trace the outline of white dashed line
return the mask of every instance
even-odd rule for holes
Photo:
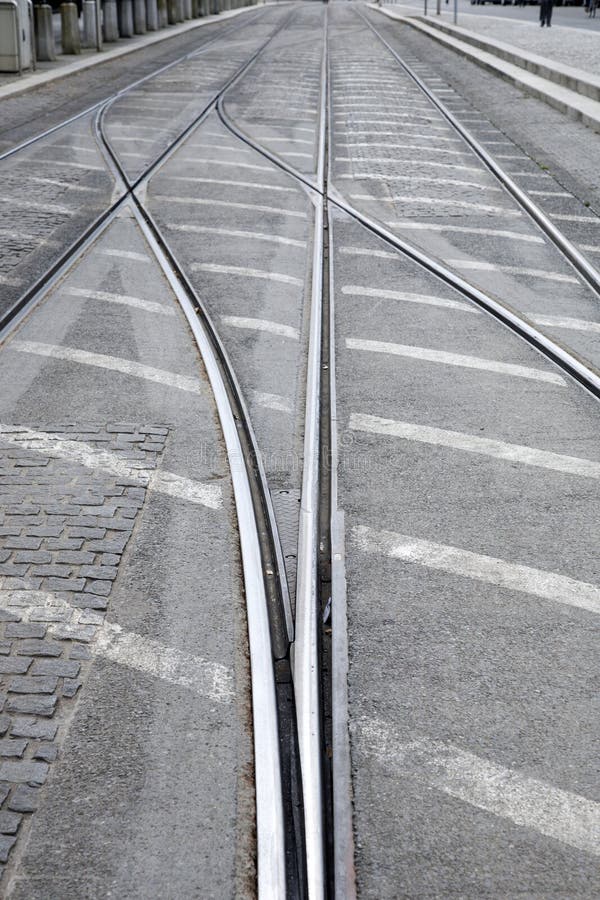
[[[457,259],[447,259],[444,261],[449,265],[457,268],[466,270],[487,271],[503,272],[509,274],[528,276],[544,280],[548,280],[563,283],[579,284],[579,280],[575,277],[559,273],[549,272],[542,269],[532,269],[514,266],[500,265],[481,261]]]
[[[202,392],[199,379],[174,373],[142,364],[131,360],[70,348],[29,341],[13,341],[8,347],[13,350],[54,358],[114,371],[124,374],[188,392],[198,394]]]
[[[351,414],[349,427],[353,430],[378,434],[485,455],[499,459],[539,467],[577,476],[600,479],[600,462],[542,450],[523,445],[513,444],[459,432],[392,420],[365,414]]]
[[[151,262],[151,258],[144,254],[132,251],[121,250],[121,249],[106,248],[99,251],[103,254],[103,255],[148,263]]]
[[[156,199],[168,203],[194,204],[198,205],[217,206],[257,211],[293,217],[307,219],[307,214],[302,211],[291,210],[255,204],[248,204],[236,202],[204,198],[192,198],[176,197],[164,195],[156,195]]]
[[[292,404],[287,398],[274,394],[255,391],[253,395],[255,401],[258,405],[281,412],[290,413],[292,412]]]
[[[159,303],[128,295],[124,295],[102,291],[95,291],[73,287],[63,289],[63,293],[73,296],[85,299],[98,300],[127,306],[140,309],[145,311],[168,316],[175,316],[175,309]]]
[[[573,330],[595,332],[600,334],[600,323],[592,321],[579,319],[570,317],[556,316],[540,316],[536,314],[531,314],[531,319],[537,324]]]
[[[409,221],[398,221],[391,223],[386,223],[391,227],[415,230],[419,230],[443,232],[445,231],[481,235],[516,240],[527,243],[545,244],[544,239],[538,236],[522,234],[522,233],[499,229],[490,229],[486,228],[438,224],[425,222],[421,223]]]
[[[444,298],[440,297],[407,292],[403,292],[365,287],[354,285],[350,285],[342,287],[342,293],[346,295],[382,299],[396,300],[433,306],[459,310],[471,313],[479,314],[479,311],[467,303]]]
[[[169,223],[165,226],[171,230],[176,230],[184,232],[197,233],[216,234],[277,243],[304,249],[306,246],[305,242],[298,240],[270,234],[240,230],[197,225],[188,225]]]
[[[494,584],[502,588],[532,595],[542,599],[586,610],[595,613],[600,613],[600,587],[558,574],[480,554],[459,548],[388,531],[378,531],[365,526],[356,526],[353,530],[353,536],[359,548],[364,552],[375,553],[456,575]]]
[[[295,340],[299,340],[300,334],[296,328],[269,320],[265,320],[256,318],[231,316],[222,316],[221,321],[226,325],[242,329],[254,330],[271,333],[278,336]]]
[[[241,168],[272,173],[273,172],[273,168],[269,166],[264,166],[256,164],[243,163],[235,161],[196,157],[189,157],[187,158],[182,158],[182,162],[194,164],[205,164],[222,166],[227,167],[233,167],[237,169]]]
[[[258,189],[262,191],[268,191],[292,193],[297,193],[296,188],[272,185],[261,183],[247,182],[243,181],[196,177],[194,176],[182,176],[168,175],[169,180],[174,180],[195,183],[211,184]]]
[[[208,263],[192,263],[191,268],[195,271],[204,271],[219,274],[227,274],[277,282],[297,286],[304,286],[303,280],[297,277],[265,270],[260,270],[246,267]]]
[[[529,367],[432,349],[370,340],[348,338],[345,343],[348,349],[388,354],[448,365],[487,371],[503,375],[519,377],[560,385],[564,385],[565,381],[559,374]]]
[[[600,855],[600,804],[574,793],[567,792],[515,770],[492,762],[449,743],[420,738],[407,741],[401,738],[395,726],[378,719],[361,718],[351,724],[354,745],[375,757],[390,776],[411,779],[486,812],[590,854]]]

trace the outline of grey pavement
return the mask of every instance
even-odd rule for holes
[[[333,218],[339,444],[339,503],[345,514],[347,554],[350,724],[358,896],[378,898],[441,896],[596,896],[600,871],[590,827],[597,816],[593,666],[597,611],[548,594],[542,599],[534,584],[503,581],[502,566],[533,566],[540,586],[548,572],[592,583],[597,594],[600,575],[595,547],[599,481],[479,454],[473,447],[479,437],[598,461],[598,405],[576,387],[468,368],[467,356],[530,367],[540,374],[553,374],[548,363],[484,314],[429,305],[423,296],[461,302],[459,297],[399,255],[382,266],[375,253],[386,246],[340,214]],[[458,354],[464,362],[455,365],[409,354],[412,347]],[[450,431],[474,438],[469,447],[443,445]],[[454,549],[473,554],[473,575],[465,556],[455,567],[445,560]],[[499,561],[495,574],[476,569],[486,558]],[[364,249],[365,255],[343,253],[347,245]],[[376,350],[401,344],[400,355]]]

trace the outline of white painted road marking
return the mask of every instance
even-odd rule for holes
[[[536,314],[532,314],[531,319],[537,324],[574,330],[595,332],[600,334],[600,323],[596,322],[569,317],[557,316],[540,316]]]
[[[13,350],[74,362],[114,371],[196,394],[201,393],[201,388],[199,379],[148,366],[131,360],[65,347],[30,341],[13,341],[8,347]]]
[[[508,274],[525,275],[540,279],[549,280],[562,283],[571,283],[578,284],[579,280],[576,277],[559,273],[551,272],[541,269],[534,269],[505,265],[500,265],[481,261],[458,259],[451,259],[445,258],[447,264],[460,269],[483,271],[493,271],[504,272]]]
[[[144,254],[136,252],[110,248],[105,248],[100,251],[103,255],[137,261],[144,262],[151,262],[151,258]]]
[[[499,374],[526,378],[565,386],[565,381],[559,374],[529,367],[431,349],[385,342],[350,338],[345,341],[348,349],[367,351],[394,355],[449,365],[488,371]]]
[[[288,413],[292,413],[292,403],[286,398],[275,394],[256,391],[252,393],[257,404],[266,408]]]
[[[0,424],[0,441],[54,457],[62,458],[90,469],[98,469],[131,480],[153,491],[215,509],[220,508],[222,504],[222,491],[219,485],[206,484],[163,470],[147,469],[143,461],[127,461],[116,453],[106,450],[99,450],[83,442],[62,439],[48,433],[34,431],[17,426]]]
[[[471,313],[479,314],[479,311],[467,303],[435,296],[425,295],[415,293],[403,292],[365,287],[354,285],[350,285],[342,287],[342,293],[346,295],[403,301],[459,310]]]
[[[219,234],[225,236],[238,237],[282,244],[302,248],[306,248],[306,242],[276,235],[235,229],[231,229],[198,225],[191,225],[168,223],[166,227],[172,230],[194,233]]]
[[[232,180],[209,178],[205,178],[194,176],[183,176],[169,175],[168,178],[172,180],[184,181],[194,183],[213,184],[226,186],[243,187],[254,189],[279,192],[297,193],[296,188],[272,185],[261,183],[248,182],[236,180]]]
[[[102,291],[97,291],[73,287],[63,288],[63,292],[71,296],[87,299],[98,300],[128,306],[146,311],[168,316],[175,316],[175,309],[171,307],[159,303],[128,295],[125,295]]]
[[[221,321],[226,325],[238,328],[268,332],[283,337],[295,340],[299,340],[300,335],[298,329],[287,325],[268,320],[247,317],[227,316],[222,316]]]
[[[390,197],[382,197],[365,194],[352,194],[350,199],[357,200],[375,200],[379,202],[392,203],[398,203],[421,204],[429,206],[448,206],[513,217],[519,217],[523,214],[520,211],[482,204],[451,199],[442,201],[438,198],[426,197],[415,197],[407,195],[398,195]]]
[[[255,164],[243,163],[236,161],[197,157],[188,157],[181,160],[183,162],[195,164],[203,164],[218,165],[226,167],[243,168],[252,170],[268,172],[272,173],[274,171],[272,167]]]
[[[594,613],[600,613],[600,587],[562,575],[476,553],[460,548],[387,531],[379,531],[366,526],[354,526],[353,531],[354,540],[361,551],[379,554],[459,576],[473,579],[557,603],[579,608]]]
[[[228,274],[264,280],[268,280],[298,286],[304,286],[303,280],[297,277],[279,273],[240,266],[215,264],[211,263],[192,263],[191,268],[195,271],[205,271],[220,274]]]
[[[549,784],[483,758],[450,743],[426,739],[402,740],[395,726],[382,720],[362,717],[351,724],[355,743],[377,759],[390,775],[417,781],[482,810],[580,850],[596,855],[600,855],[600,804],[577,794],[558,789]]]
[[[532,243],[544,244],[545,242],[543,238],[533,235],[528,235],[517,232],[499,229],[491,229],[480,227],[475,227],[437,224],[427,222],[423,223],[407,221],[387,222],[388,227],[394,227],[406,229],[445,232],[453,232],[482,235],[509,239]]]
[[[96,655],[137,671],[188,689],[215,702],[230,703],[235,697],[233,671],[228,667],[164,645],[134,632],[125,631],[117,624],[103,622],[104,614],[98,614],[98,624],[86,626],[90,650]],[[78,620],[87,615],[86,611],[71,607],[65,600],[53,593],[37,591],[0,589],[0,608],[11,610],[21,615],[22,621],[40,620],[40,613],[47,611],[50,615],[47,620],[52,621],[52,612],[71,614],[69,624],[49,625],[50,633],[59,638],[72,628],[75,635],[82,627]]]
[[[222,206],[232,208],[250,210],[276,214],[305,219],[307,218],[307,214],[303,211],[291,210],[255,204],[248,204],[236,202],[204,198],[186,198],[163,195],[157,195],[156,199],[166,202],[173,203],[207,205],[212,207],[217,206]]]
[[[513,444],[460,432],[382,418],[371,415],[353,413],[350,418],[349,429],[389,436],[481,454],[504,460],[553,470],[572,475],[600,479],[600,462],[551,452],[523,445]]]

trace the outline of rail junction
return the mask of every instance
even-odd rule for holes
[[[13,898],[197,898],[598,897],[600,841],[597,760],[598,485],[600,477],[600,215],[558,166],[542,163],[527,146],[527,123],[515,120],[514,133],[480,100],[487,85],[507,106],[520,92],[467,62],[455,77],[451,52],[362,2],[295,2],[257,6],[207,28],[153,67],[132,64],[94,94],[46,87],[0,106],[0,679],[0,818],[1,896]],[[543,114],[573,133],[574,154],[594,135],[549,109]],[[482,82],[470,92],[469,65]]]

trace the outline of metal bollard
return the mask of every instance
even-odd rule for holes
[[[133,14],[134,32],[137,34],[142,34],[146,32],[146,5],[145,0],[133,0]]]
[[[54,61],[56,56],[53,29],[52,16],[52,9],[50,5],[46,4],[35,5],[35,19],[36,53],[37,59],[41,61]]]
[[[62,50],[64,54],[79,54],[81,51],[81,45],[79,27],[78,12],[76,4],[72,2],[61,3],[60,9],[61,19],[61,34]]]
[[[105,42],[114,42],[118,40],[119,32],[117,6],[116,0],[104,0],[102,9],[103,15],[103,38]]]
[[[82,46],[85,48],[95,48],[97,44],[96,17],[96,5],[95,0],[82,0],[83,37]]]
[[[157,0],[146,0],[146,22],[148,31],[155,31],[159,28]]]
[[[133,29],[133,11],[132,0],[120,0],[118,7],[118,15],[119,35],[122,37],[132,37],[134,32]]]
[[[168,13],[167,6],[167,0],[157,0],[158,14],[158,27],[162,28],[166,27],[169,23]]]

